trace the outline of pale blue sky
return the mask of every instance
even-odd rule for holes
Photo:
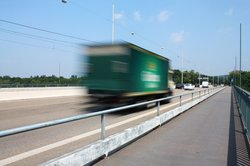
[[[64,4],[59,0],[42,0],[38,1],[30,0],[0,0],[0,76],[6,75],[15,76],[28,77],[32,75],[59,75],[59,63],[61,68],[61,75],[68,77],[73,74],[79,74],[80,70],[80,60],[79,56],[80,50],[77,44],[94,44],[91,42],[64,37],[22,27],[4,22],[4,20],[47,30],[63,34],[74,36],[96,42],[111,42],[112,12],[112,4],[115,4],[115,40],[118,41],[124,40],[135,44],[171,59],[173,68],[181,69],[181,61],[180,56],[183,56],[183,69],[188,70],[193,69],[202,73],[210,75],[224,75],[233,70],[235,65],[235,56],[237,56],[237,61],[239,64],[239,24],[242,23],[242,70],[250,70],[250,0],[156,0],[68,0],[68,3]],[[54,40],[61,40],[65,42],[59,42]],[[53,41],[44,38],[54,39]],[[135,35],[130,35],[132,31]]]

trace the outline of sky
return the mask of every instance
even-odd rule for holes
[[[227,74],[235,69],[235,62],[237,62],[236,69],[239,69],[240,55],[240,22],[242,26],[242,70],[250,71],[250,0],[145,0],[67,0],[66,4],[59,0],[44,0],[40,1],[28,0],[0,0],[0,76],[8,75],[18,77],[28,77],[38,75],[52,75],[68,77],[72,75],[79,75],[83,72],[82,67],[84,63],[84,49],[80,46],[99,43],[111,43],[112,39],[112,6],[114,3],[115,33],[115,42],[127,41],[171,59],[172,69],[189,70],[193,70],[210,76],[223,75]]]

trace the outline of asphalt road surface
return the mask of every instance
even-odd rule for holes
[[[95,117],[87,119],[72,122],[55,126],[31,131],[0,138],[0,166],[8,164],[13,165],[36,165],[70,152],[83,146],[100,139],[100,117]],[[24,100],[0,102],[0,130],[4,130],[22,126],[58,119],[82,114],[86,114],[91,112],[106,109],[103,107],[96,104],[90,103],[87,97],[59,97],[55,98],[49,98]],[[106,115],[106,121],[107,127],[106,136],[108,136],[140,123],[155,116],[156,114],[156,107],[150,107],[146,109],[135,109],[125,110],[118,113],[114,113]],[[161,106],[161,113],[179,105],[179,99],[173,99],[171,103],[167,104]],[[174,94],[186,93],[189,91],[179,90],[175,90]],[[191,100],[191,95],[183,97],[183,101]]]

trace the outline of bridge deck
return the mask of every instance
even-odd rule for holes
[[[230,119],[234,121],[234,112],[231,102],[231,88],[226,88],[226,89],[212,97],[171,121],[167,124],[155,130],[146,136],[138,140],[132,144],[117,152],[105,159],[95,164],[98,165],[121,165],[119,166],[128,165],[183,165],[197,166],[204,165],[202,166],[221,165],[234,165],[240,162],[239,158],[242,160],[241,165],[249,165],[249,156],[246,150],[244,157],[240,156],[239,157],[237,162],[236,147],[237,137],[235,137],[236,129],[237,127],[239,132],[240,130],[241,123],[230,123]],[[241,139],[241,146],[246,147],[243,134],[238,132],[239,136]]]

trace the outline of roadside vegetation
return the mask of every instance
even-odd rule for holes
[[[192,70],[188,71],[184,71],[183,74],[183,83],[187,83],[198,84],[199,82],[198,77],[199,79],[199,73],[194,71],[195,70]],[[181,83],[181,71],[179,70],[174,70],[173,79],[174,82],[177,83]]]
[[[201,74],[200,73],[200,77],[209,77],[209,83],[213,85],[222,85],[220,84],[229,85],[236,84],[234,85],[240,86],[240,72],[238,71],[233,71],[228,74],[230,75],[218,76],[208,76]],[[199,73],[194,71],[195,70],[192,70],[188,71],[184,71],[183,74],[183,83],[191,83],[195,85],[199,84]],[[242,79],[241,82],[241,87],[249,92],[250,92],[250,71],[242,71],[241,74]],[[181,83],[181,71],[179,70],[174,70],[173,79],[173,80],[177,85],[177,83]]]
[[[36,87],[55,86],[80,86],[84,81],[84,77],[79,77],[75,75],[73,75],[69,78],[61,77],[60,78],[54,75],[50,76],[43,75],[41,76],[32,76],[28,78],[15,77],[5,76],[0,76],[0,87]]]
[[[43,75],[41,76],[32,76],[28,78],[15,77],[5,76],[0,76],[0,88],[7,87],[35,87],[56,86],[79,86],[84,85],[85,79],[85,77],[78,77],[77,75],[73,75],[69,78],[61,77],[60,78],[54,75],[50,76]],[[214,76],[214,77],[201,74],[200,73],[200,77],[209,77],[209,80],[210,84],[218,85],[223,84],[227,85],[236,84],[238,87],[240,84],[240,72],[238,71],[233,71],[228,74],[230,75],[220,76]],[[198,85],[199,83],[199,73],[194,71],[195,70],[191,70],[189,71],[184,71],[183,74],[183,83],[191,83],[194,85]],[[241,76],[242,74],[242,88],[250,92],[250,71],[242,71]],[[181,83],[181,71],[179,70],[174,70],[173,79],[173,80],[177,85],[177,83]]]
[[[249,93],[250,91],[250,71],[242,71],[241,74],[241,88],[242,88],[248,91]],[[234,71],[229,73],[229,77],[233,84],[238,85],[236,86],[240,86],[240,72],[238,71]]]
[[[192,70],[188,71],[183,71],[183,83],[190,83],[194,85],[199,85],[199,77],[204,78],[209,78],[209,83],[213,85],[219,85],[221,84],[230,85],[230,80],[228,76],[228,75],[213,76],[209,76],[202,74],[199,75],[199,73],[194,71],[195,70]],[[181,71],[179,70],[174,70],[173,79],[173,80],[177,85],[177,83],[181,83]],[[202,81],[201,79],[200,84]]]

